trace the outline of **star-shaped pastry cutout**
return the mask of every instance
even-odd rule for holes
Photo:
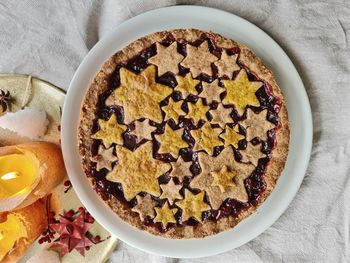
[[[212,110],[210,110],[210,114],[212,115],[212,119],[210,122],[213,124],[217,124],[222,128],[224,128],[227,123],[232,123],[234,122],[231,116],[232,110],[232,108],[226,108],[220,103],[217,108],[218,109]]]
[[[102,119],[98,119],[98,123],[100,128],[96,133],[91,136],[91,138],[96,139],[102,140],[103,143],[106,148],[110,147],[112,143],[123,145],[123,138],[122,134],[126,131],[124,130],[128,127],[122,124],[118,124],[117,121],[116,117],[113,113],[107,122],[106,121]]]
[[[155,213],[154,209],[157,204],[157,202],[152,199],[151,195],[147,194],[143,197],[136,195],[137,203],[131,210],[138,213],[141,220],[143,222],[148,215],[150,218],[154,218],[155,214]]]
[[[182,148],[185,148],[189,146],[187,142],[185,142],[182,138],[184,132],[184,128],[180,129],[174,130],[167,124],[166,124],[164,133],[159,135],[155,135],[155,137],[160,143],[160,147],[158,153],[161,154],[169,153],[175,158],[177,158],[179,154],[179,150]]]
[[[162,122],[162,115],[159,104],[163,100],[172,93],[173,90],[169,87],[158,83],[155,80],[155,76],[156,70],[154,65],[151,65],[139,74],[136,74],[122,67],[120,70],[120,86],[107,98],[106,103],[107,106],[118,105],[123,107],[124,111],[124,122],[128,124],[133,121],[142,118],[147,118],[159,123]]]
[[[259,138],[264,141],[267,140],[267,131],[271,130],[271,129],[275,128],[275,125],[267,120],[267,109],[262,111],[258,114],[254,113],[251,109],[247,109],[247,118],[241,122],[244,127],[246,130],[246,137],[247,141],[250,141],[256,137],[260,137]]]
[[[208,154],[212,155],[214,151],[214,147],[218,146],[223,145],[223,142],[219,139],[219,135],[222,131],[222,129],[218,128],[212,128],[210,124],[207,121],[202,127],[196,130],[191,130],[190,132],[195,141],[194,151],[205,150]]]
[[[166,47],[162,45],[157,42],[156,45],[157,50],[157,54],[154,56],[148,59],[148,61],[152,64],[156,65],[158,68],[158,75],[160,76],[167,72],[171,72],[175,74],[177,74],[179,70],[178,68],[178,64],[183,60],[184,56],[177,52],[177,42],[173,42],[170,46]]]
[[[177,201],[175,204],[182,209],[182,222],[186,221],[191,217],[195,219],[199,222],[202,222],[202,212],[210,210],[210,206],[206,203],[204,201],[204,196],[205,192],[203,191],[197,194],[196,195],[189,191],[189,190],[185,189],[185,197],[182,201]]]
[[[176,76],[177,84],[177,86],[173,89],[176,91],[177,91],[181,92],[182,96],[183,99],[187,98],[190,94],[197,95],[198,93],[196,89],[196,87],[200,82],[199,80],[193,79],[191,73],[187,73],[185,76],[185,77],[180,76]]]
[[[238,74],[234,80],[223,80],[224,85],[227,91],[227,95],[222,101],[224,105],[234,105],[239,115],[243,115],[245,108],[249,105],[258,107],[261,104],[255,94],[258,89],[264,84],[259,81],[249,81],[246,71],[243,68]]]
[[[161,190],[162,188],[162,193],[160,197],[161,199],[165,199],[167,198],[170,204],[173,204],[176,198],[177,199],[183,199],[180,193],[179,192],[182,187],[182,185],[176,185],[172,179],[166,184],[160,184]]]
[[[245,138],[245,136],[239,133],[239,129],[237,124],[234,128],[232,128],[228,126],[226,126],[225,130],[220,136],[220,138],[224,139],[225,143],[225,147],[231,145],[237,149],[238,147],[238,142],[243,139]]]
[[[122,184],[125,199],[129,201],[136,196],[139,192],[143,191],[158,197],[160,194],[160,187],[157,178],[170,170],[171,166],[170,164],[154,159],[152,155],[153,150],[152,147],[152,142],[147,142],[139,147],[134,151],[130,151],[129,149],[117,145],[116,150],[118,159],[118,163],[111,172],[107,174],[106,179],[113,182],[117,182]]]
[[[218,59],[215,55],[210,52],[209,48],[208,41],[204,41],[199,47],[196,47],[189,44],[186,45],[187,51],[187,55],[184,60],[180,63],[183,67],[189,68],[193,75],[195,77],[199,76],[202,72],[210,76],[212,75],[211,63],[212,63],[218,60]]]
[[[98,150],[98,154],[92,157],[91,156],[91,161],[94,162],[96,162],[96,170],[99,171],[104,168],[105,168],[110,171],[112,170],[112,163],[118,160],[118,159],[113,153],[114,147],[111,147],[107,149],[102,145],[100,145]]]
[[[191,187],[203,190],[207,193],[211,206],[215,210],[220,208],[221,204],[228,198],[235,199],[242,202],[248,202],[248,195],[245,188],[244,181],[254,171],[255,167],[250,164],[240,163],[235,161],[232,148],[227,146],[217,157],[213,157],[207,154],[203,153],[198,153],[198,158],[201,168],[202,172],[198,176],[194,177],[190,184]],[[219,186],[213,185],[214,179],[212,173],[214,172],[218,173],[222,168],[223,166],[227,166],[228,170],[236,174],[237,175],[233,178],[234,186],[230,186],[224,190],[226,192],[222,192]]]
[[[235,186],[233,179],[236,175],[237,174],[228,170],[227,166],[223,166],[222,169],[217,172],[212,172],[211,174],[213,178],[212,186],[218,186],[220,189],[223,194],[228,188]]]
[[[261,146],[262,146],[260,143],[256,145],[251,144],[253,143],[249,143],[248,142],[247,147],[245,150],[241,150],[240,152],[242,155],[242,162],[249,162],[256,166],[258,165],[258,160],[266,156],[261,150]]]
[[[171,209],[169,206],[168,202],[166,202],[161,208],[159,207],[155,207],[156,213],[156,217],[154,218],[154,222],[161,222],[164,229],[166,228],[169,223],[176,223],[175,215],[178,209],[176,208]]]
[[[223,51],[221,56],[220,60],[214,63],[218,69],[218,75],[221,77],[225,75],[231,79],[232,77],[233,72],[238,70],[241,68],[235,63],[237,62],[238,54],[235,54],[231,56],[228,55],[227,52]]]
[[[197,99],[199,100],[195,103],[197,104],[189,103],[188,104],[189,111],[186,117],[187,118],[189,118],[193,120],[194,124],[198,123],[199,120],[207,120],[206,113],[209,111],[210,107],[203,104],[203,103],[202,99]]]
[[[144,139],[148,140],[152,140],[152,138],[151,133],[155,131],[157,128],[149,124],[149,120],[146,119],[142,121],[135,121],[135,128],[132,132],[131,130],[131,134],[135,135],[137,139],[137,142],[139,142]]]
[[[168,105],[163,106],[162,109],[165,113],[165,118],[164,120],[166,121],[170,119],[172,119],[177,123],[180,116],[185,116],[186,114],[181,108],[183,101],[181,100],[176,102],[171,98],[170,97]]]
[[[170,176],[178,178],[180,182],[182,182],[185,176],[191,176],[192,174],[190,170],[190,166],[192,165],[192,162],[185,162],[182,157],[179,157],[176,162],[171,162],[172,170],[170,173]]]
[[[204,98],[205,98],[207,103],[209,104],[213,102],[214,101],[220,102],[221,100],[219,95],[225,91],[225,88],[218,86],[219,80],[217,79],[210,83],[204,82],[202,82],[203,90],[199,95],[199,97]]]

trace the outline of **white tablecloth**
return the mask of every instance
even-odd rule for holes
[[[305,178],[300,190],[288,209],[275,224],[256,239],[241,247],[219,255],[203,259],[193,260],[168,259],[147,254],[124,244],[120,245],[112,256],[110,262],[269,262],[341,262],[350,261],[349,231],[350,197],[350,10],[350,0],[326,1],[275,1],[271,0],[229,1],[225,0],[207,1],[139,1],[107,0],[102,1],[80,0],[20,0],[16,1],[0,0],[0,73],[10,72],[28,74],[42,78],[62,88],[67,89],[74,72],[83,58],[94,44],[110,30],[123,21],[144,11],[161,6],[173,4],[197,4],[210,6],[229,11],[250,20],[268,33],[284,48],[295,64],[304,81],[312,106],[314,122],[314,144],[310,164]]]

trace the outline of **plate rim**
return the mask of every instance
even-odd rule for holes
[[[170,257],[190,258],[214,255],[240,246],[255,238],[271,226],[285,211],[295,196],[304,178],[311,154],[313,133],[311,107],[304,85],[293,63],[281,47],[266,33],[261,29],[250,22],[234,14],[221,10],[209,7],[186,5],[170,6],[151,10],[134,17],[124,22],[111,31],[94,46],[80,64],[71,81],[64,104],[62,119],[62,146],[64,158],[69,176],[76,191],[83,204],[88,208],[93,216],[107,229],[118,236],[118,238],[132,246],[152,254]],[[118,218],[112,224],[101,212],[109,213],[99,205],[93,203],[92,199],[97,199],[88,196],[92,191],[97,195],[92,189],[88,190],[76,174],[82,172],[81,166],[79,172],[73,162],[72,150],[76,152],[69,143],[76,141],[71,134],[73,128],[69,126],[73,118],[71,113],[73,96],[79,96],[77,91],[80,87],[80,93],[84,94],[89,86],[81,87],[83,73],[90,76],[90,81],[98,71],[91,70],[91,67],[99,69],[106,59],[98,57],[99,53],[103,53],[102,49],[111,49],[110,56],[117,51],[113,46],[112,39],[129,27],[129,34],[133,34],[133,40],[149,33],[159,31],[159,29],[145,30],[140,32],[135,29],[135,25],[150,17],[163,15],[169,12],[205,12],[222,16],[243,25],[273,46],[287,65],[290,70],[299,89],[293,91],[298,93],[299,99],[303,105],[302,110],[305,115],[301,117],[304,121],[304,142],[301,154],[303,158],[299,167],[299,172],[296,178],[291,179],[293,184],[291,189],[284,189],[285,199],[283,204],[277,203],[278,212],[274,211],[273,215],[261,226],[255,228],[255,232],[245,237],[237,237],[238,241],[231,240],[227,243],[212,247],[208,246],[219,240],[221,235],[224,240],[230,238],[230,234],[234,233],[237,228],[242,229],[242,222],[250,221],[262,214],[262,207],[268,207],[266,205],[274,194],[284,173],[284,171],[274,190],[264,203],[259,207],[255,213],[244,220],[233,229],[215,235],[200,239],[175,240],[154,236],[132,227]],[[193,249],[193,240],[200,244],[205,244],[205,248]],[[119,39],[119,45],[125,46],[128,41]],[[89,66],[89,62],[95,62],[94,66]],[[289,153],[287,164],[292,158]],[[173,249],[165,246],[179,246]],[[288,106],[287,102],[288,114],[292,111]],[[289,91],[282,88],[283,94]],[[173,22],[178,25],[184,22]],[[208,25],[215,22],[207,21]],[[175,28],[167,25],[168,29]],[[190,246],[193,250],[185,249]],[[91,78],[92,72],[96,73]],[[155,247],[161,244],[161,248]],[[76,126],[74,130],[76,135]],[[252,49],[256,54],[256,50]]]
[[[25,74],[9,73],[0,73],[0,78],[5,77],[20,77],[29,78],[27,77],[31,76],[32,80],[36,80],[44,83],[57,91],[61,93],[65,96],[66,95],[66,91],[63,89],[47,81],[37,77],[30,75]]]

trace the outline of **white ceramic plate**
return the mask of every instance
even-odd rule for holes
[[[302,181],[308,164],[312,143],[312,120],[309,102],[302,82],[294,66],[286,54],[274,40],[253,24],[235,15],[215,9],[195,6],[173,6],[150,11],[135,17],[118,26],[107,36],[99,41],[85,58],[74,75],[69,88],[64,106],[62,122],[62,144],[65,163],[72,183],[80,199],[94,217],[108,230],[119,238],[132,246],[151,253],[165,256],[182,258],[207,256],[223,252],[242,245],[256,237],[264,231],[278,219],[288,206],[297,192]],[[291,133],[290,150],[286,166],[273,192],[256,213],[244,220],[233,229],[210,237],[199,239],[173,240],[154,236],[130,226],[115,215],[104,204],[91,187],[81,168],[77,145],[76,131],[77,127],[81,102],[90,83],[104,62],[117,51],[138,38],[154,32],[177,28],[194,28],[216,32],[245,44],[253,50],[273,71],[286,99],[290,122]]]

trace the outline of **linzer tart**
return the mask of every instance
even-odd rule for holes
[[[284,167],[288,152],[289,137],[288,118],[283,96],[270,70],[245,46],[217,34],[191,29],[157,32],[137,40],[115,54],[103,66],[93,81],[82,104],[80,124],[78,128],[79,146],[83,168],[93,187],[109,207],[122,219],[132,225],[153,234],[173,238],[205,237],[231,228],[255,211],[271,192]]]

